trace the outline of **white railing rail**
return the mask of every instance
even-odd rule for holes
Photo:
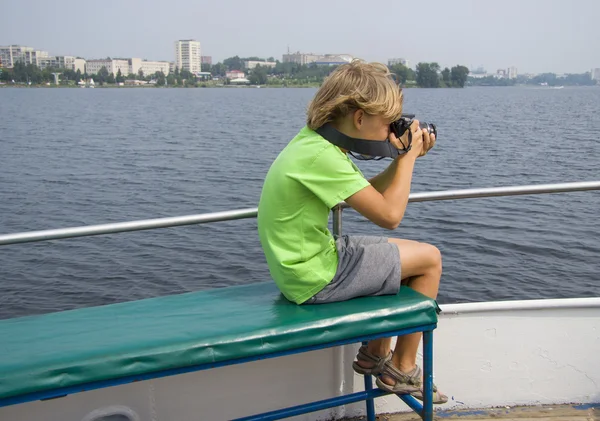
[[[257,208],[244,209],[192,215],[152,219],[115,223],[35,231],[0,235],[0,245],[4,245],[97,235],[154,229],[240,219],[253,218],[257,216]],[[417,193],[410,194],[409,202],[419,202],[509,196],[600,190],[600,181],[591,181],[556,184],[552,184],[483,188]],[[334,218],[334,233],[341,234],[341,211],[349,206],[343,202],[333,208]]]

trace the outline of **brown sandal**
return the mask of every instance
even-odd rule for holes
[[[421,378],[422,374],[421,368],[417,365],[411,372],[407,373],[402,372],[399,370],[390,361],[385,363],[384,370],[380,373],[391,378],[395,381],[394,385],[390,385],[386,383],[379,377],[376,381],[377,386],[381,389],[396,394],[409,394],[422,401],[423,399],[423,387]],[[437,385],[433,384],[433,404],[443,404],[448,401],[448,397],[437,390]]]
[[[356,359],[367,362],[371,362],[375,364],[374,366],[368,368],[360,366],[357,361],[353,362],[352,366],[355,372],[364,375],[370,375],[377,376],[382,373],[384,369],[384,365],[391,360],[392,355],[392,351],[385,357],[380,357],[373,354],[369,352],[367,346],[363,345],[359,349]]]

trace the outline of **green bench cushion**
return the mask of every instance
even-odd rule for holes
[[[300,306],[290,303],[282,297],[273,282],[255,284],[217,289],[13,319],[0,320],[0,398],[134,375],[141,375],[158,371],[261,355],[372,334],[437,323],[437,303],[408,288],[402,288],[398,296],[362,298],[334,304]]]

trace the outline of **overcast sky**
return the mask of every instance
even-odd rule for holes
[[[280,58],[287,50],[317,53],[347,53],[366,60],[387,62],[387,58],[400,57],[408,59],[412,68],[418,61],[437,61],[441,66],[465,65],[470,68],[482,65],[489,72],[515,65],[520,73],[534,72],[581,73],[600,66],[600,0],[479,0],[415,0],[411,1],[365,0],[282,0],[212,0],[140,1],[0,0],[2,16],[0,27],[0,45],[19,44],[47,51],[52,55],[77,55],[87,59],[108,57],[139,57],[151,60],[174,60],[174,41],[178,39],[195,39],[201,42],[202,55],[213,56],[213,63],[235,55]]]

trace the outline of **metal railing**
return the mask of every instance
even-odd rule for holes
[[[0,235],[0,245],[4,245],[97,235],[136,231],[179,226],[201,224],[213,222],[252,218],[257,217],[257,208],[246,209],[182,216],[95,225],[36,231]],[[454,190],[420,193],[414,193],[410,195],[409,202],[419,202],[507,196],[600,190],[600,181],[518,186]],[[343,209],[349,206],[343,202],[333,208],[333,228],[335,234],[341,234],[342,220],[341,214]]]

